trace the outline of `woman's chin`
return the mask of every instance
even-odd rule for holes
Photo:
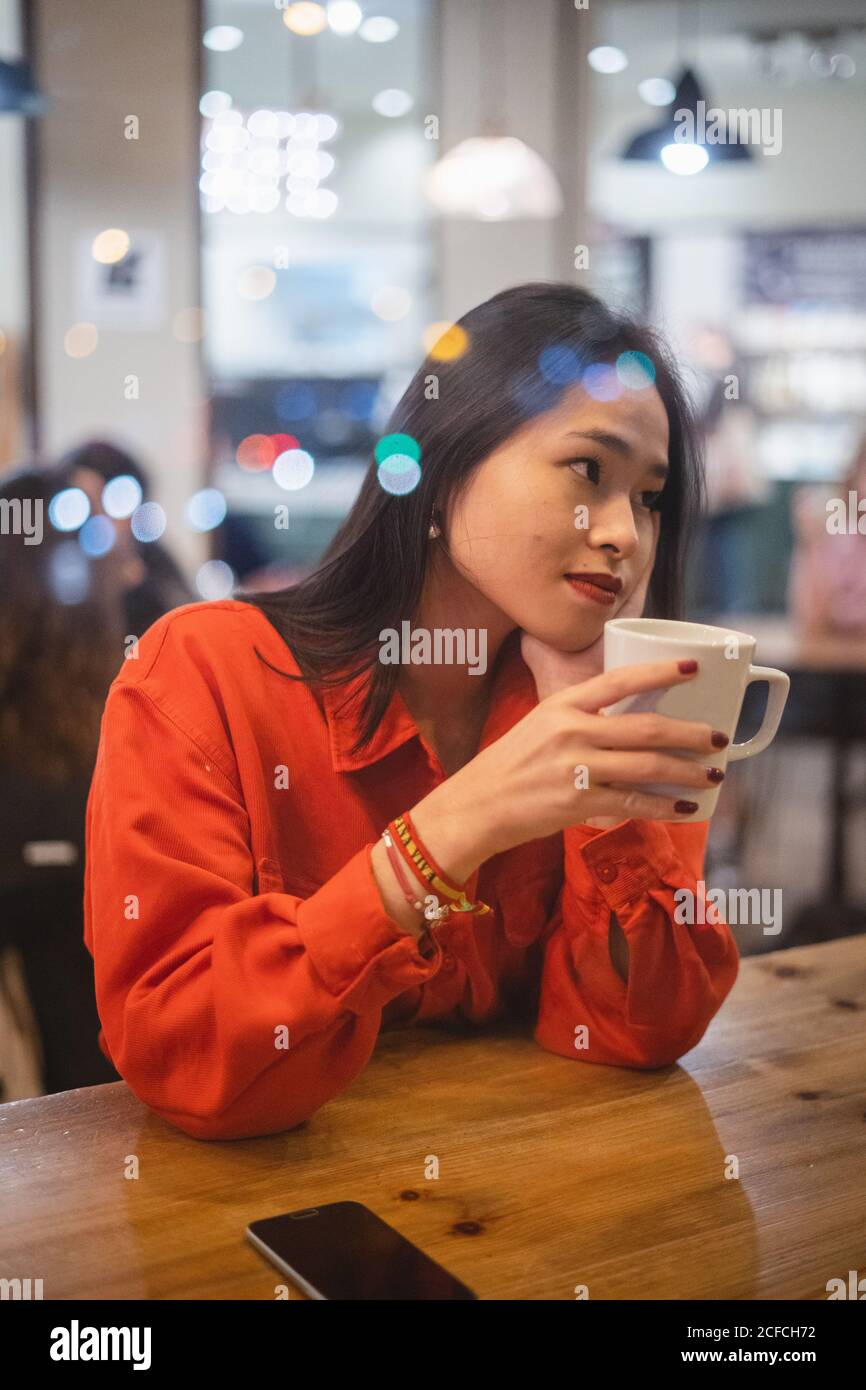
[[[594,644],[602,636],[605,619],[601,618],[594,620],[586,619],[576,624],[573,617],[569,623],[561,623],[554,627],[547,623],[541,622],[523,627],[523,631],[553,650],[566,656],[575,654]]]

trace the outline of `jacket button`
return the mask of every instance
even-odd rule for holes
[[[456,968],[456,960],[452,953],[445,951],[443,954],[441,969],[446,972],[453,972]]]
[[[604,861],[598,865],[596,871],[599,878],[605,883],[609,883],[616,879],[618,873],[618,869],[617,865],[609,861]]]

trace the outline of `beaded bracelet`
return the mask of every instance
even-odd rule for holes
[[[433,934],[433,925],[446,918],[451,910],[446,906],[440,906],[435,898],[425,906],[412,891],[411,885],[404,872],[399,856],[387,827],[382,834],[388,857],[407,902],[415,909],[424,909],[424,915],[428,924],[418,937],[416,942],[419,952],[426,960],[433,960],[439,951],[439,945]]]
[[[469,901],[463,889],[446,876],[421,844],[408,812],[404,812],[389,823],[388,828],[395,842],[414,871],[422,880],[434,888],[439,896],[447,899],[450,911],[456,912],[489,913],[492,909],[480,900],[474,903]]]
[[[399,855],[390,832],[390,828],[386,828],[382,835],[388,856],[406,901],[417,910],[423,910],[426,921],[439,921],[446,920],[450,912],[449,905],[440,905],[434,894],[428,894],[424,901],[419,900],[417,893],[412,891],[412,886],[406,875]]]

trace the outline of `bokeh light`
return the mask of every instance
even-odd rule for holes
[[[301,449],[300,441],[294,435],[286,433],[276,433],[268,436],[272,451],[272,461],[275,461],[279,454],[292,449]]]
[[[222,112],[232,107],[232,97],[224,91],[217,89],[213,89],[204,94],[201,98],[199,104],[199,112],[207,118],[212,119]]]
[[[688,142],[684,143],[671,143],[663,146],[660,152],[660,157],[663,164],[669,171],[682,176],[689,176],[702,171],[707,165],[710,159],[704,146]]]
[[[359,30],[360,37],[370,43],[382,43],[390,41],[398,34],[400,27],[398,22],[389,16],[371,16],[363,20]]]
[[[78,359],[91,355],[96,349],[98,342],[98,332],[96,326],[89,322],[81,322],[73,325],[67,330],[64,336],[64,349],[68,356]]]
[[[425,351],[435,361],[450,361],[458,358],[464,354],[469,344],[469,335],[459,324],[442,321],[431,323],[424,331],[422,340]]]
[[[374,455],[376,462],[380,465],[393,456],[407,456],[411,461],[420,462],[421,454],[421,447],[417,440],[405,433],[396,432],[381,437],[377,442],[374,449]]]
[[[403,116],[411,110],[414,104],[412,96],[405,89],[388,88],[380,91],[372,99],[372,108],[380,115],[390,118],[397,118]]]
[[[607,75],[615,74],[624,70],[628,64],[628,59],[622,50],[613,46],[603,45],[591,49],[587,56],[587,61],[594,71]]]
[[[108,516],[118,519],[129,517],[142,502],[143,496],[141,485],[135,477],[127,474],[114,477],[106,483],[101,493],[101,505]]]
[[[615,369],[620,382],[630,390],[644,390],[654,385],[656,374],[655,368],[652,361],[647,355],[637,351],[625,351],[617,359]]]
[[[622,387],[616,369],[608,363],[594,363],[587,367],[582,376],[581,383],[584,390],[594,399],[600,401],[609,401],[617,399],[622,393]]]
[[[331,0],[326,9],[326,17],[328,25],[335,34],[342,35],[348,35],[354,33],[359,27],[363,17],[360,5],[354,0]]]
[[[250,472],[266,471],[272,467],[275,456],[273,444],[269,436],[260,433],[248,435],[240,441],[237,447],[235,456],[237,464],[244,470]]]
[[[224,520],[227,513],[227,502],[222,492],[213,487],[200,490],[191,496],[186,505],[185,513],[188,523],[195,531],[206,532],[218,527]]]
[[[112,521],[106,516],[98,514],[90,517],[81,528],[78,537],[79,544],[83,552],[90,557],[95,558],[107,554],[115,544],[116,538],[115,528]]]
[[[167,520],[165,512],[161,505],[155,502],[145,502],[135,510],[132,515],[130,524],[132,533],[137,540],[144,543],[156,541],[162,536],[166,528]]]
[[[298,490],[310,483],[315,471],[315,461],[307,451],[300,449],[289,449],[278,455],[273,466],[274,481],[281,487],[287,490]]]
[[[80,487],[69,487],[58,492],[50,500],[48,506],[49,520],[56,530],[63,532],[76,530],[85,523],[92,510],[88,496]]]
[[[114,264],[122,260],[129,251],[130,243],[129,235],[125,230],[117,228],[109,228],[104,230],[94,238],[91,248],[93,257],[99,264]]]
[[[205,47],[212,51],[219,52],[229,52],[235,50],[243,43],[244,35],[241,29],[233,25],[224,24],[213,26],[205,31],[202,41]]]
[[[302,36],[311,36],[322,32],[327,24],[327,16],[323,5],[307,0],[297,0],[297,2],[289,4],[283,12],[283,21],[292,33]]]
[[[416,459],[406,454],[393,453],[386,457],[377,469],[377,479],[385,491],[395,495],[404,495],[414,490],[421,478],[421,469]]]
[[[642,100],[648,104],[657,107],[670,105],[676,94],[675,86],[670,80],[665,78],[652,77],[643,80],[638,85],[638,91]]]
[[[582,370],[582,363],[575,350],[564,344],[556,344],[543,349],[539,356],[538,364],[539,370],[546,381],[558,385],[569,385],[579,382]]]
[[[274,270],[266,266],[257,265],[246,268],[238,278],[238,292],[241,298],[251,301],[259,301],[268,297],[273,291],[276,285],[276,275]]]
[[[207,561],[200,566],[194,579],[197,591],[205,601],[219,601],[230,596],[235,585],[235,575],[230,566],[223,560],[216,559]]]

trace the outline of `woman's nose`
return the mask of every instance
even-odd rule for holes
[[[590,506],[588,538],[591,545],[598,548],[609,546],[615,549],[620,555],[627,557],[634,552],[639,542],[633,510],[629,499],[610,499]]]

